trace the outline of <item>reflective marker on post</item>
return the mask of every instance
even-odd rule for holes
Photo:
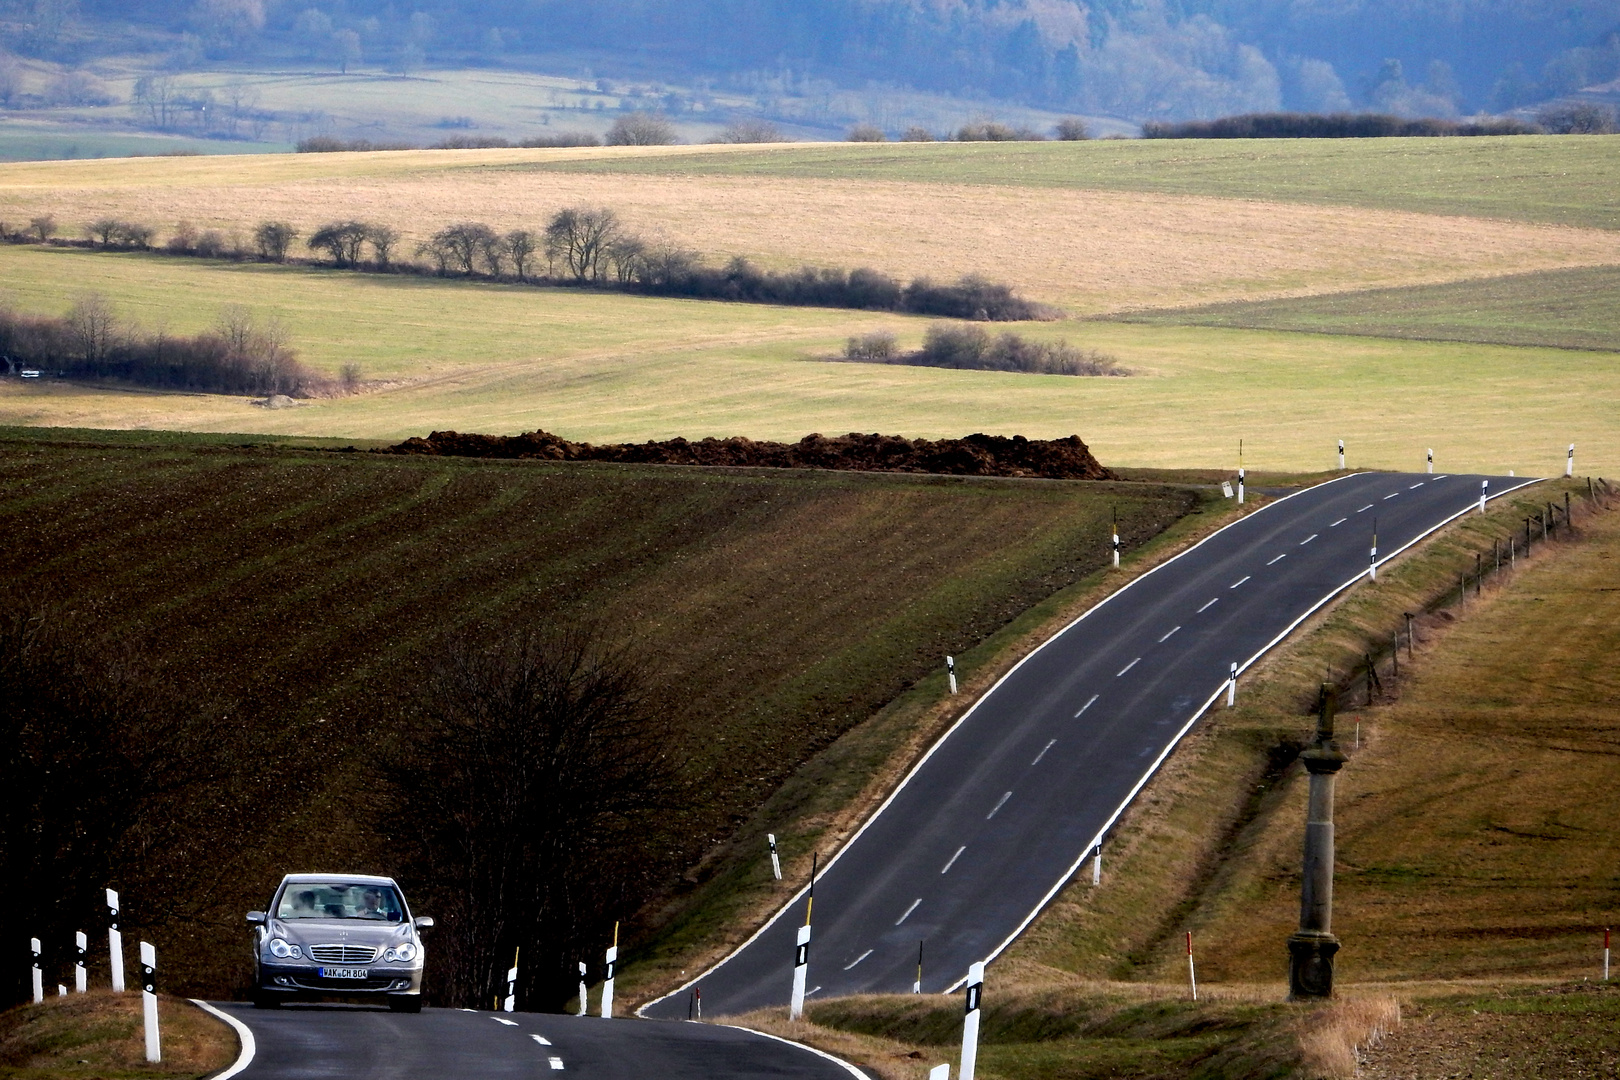
[[[923,955],[924,941],[919,939],[919,945],[917,965],[913,991],[914,994],[921,994],[921,981],[923,962]]]
[[[1345,446],[1344,442],[1341,438],[1338,442],[1338,469],[1342,472],[1345,468]]]
[[[44,999],[42,970],[40,964],[40,959],[42,948],[40,939],[31,937],[30,941],[32,953],[32,994],[34,1004],[41,1004]]]
[[[124,967],[119,920],[119,899],[117,891],[108,888],[106,892],[106,901],[109,912],[109,941],[111,986],[114,992],[122,993],[125,989]]]
[[[161,1062],[161,1052],[155,984],[156,955],[154,947],[148,942],[139,942],[146,1052],[146,1061]]]
[[[954,696],[957,692],[957,683],[953,656],[946,656],[946,662],[950,694]]]
[[[1120,540],[1117,523],[1117,512],[1115,512],[1113,517],[1111,526],[1112,540],[1112,561],[1113,567],[1117,569],[1120,565]]]
[[[975,962],[970,967],[966,990],[964,1030],[960,1066],[958,1072],[959,1080],[974,1080],[980,1020],[981,1003],[984,975],[984,962]]]
[[[781,880],[782,876],[778,852],[774,834],[767,834],[770,856],[775,880]]]
[[[1373,524],[1373,530],[1370,557],[1369,577],[1371,581],[1376,582],[1377,564],[1377,547],[1376,518]]]
[[[586,981],[587,967],[586,962],[578,962],[579,980],[579,1007],[577,1015],[582,1016],[588,1015],[588,986]]]
[[[1434,453],[1432,448],[1429,448],[1427,452],[1427,472],[1431,475],[1433,472],[1433,463]]]
[[[1566,478],[1571,478],[1573,474],[1573,461],[1575,449],[1575,444],[1569,444],[1566,462]]]
[[[797,1020],[802,1016],[806,987],[809,944],[811,939],[811,926],[807,923],[798,928],[797,935],[790,1007],[790,1020]]]
[[[1246,471],[1244,467],[1243,456],[1243,440],[1240,439],[1239,452],[1239,462],[1237,496],[1237,501],[1239,505],[1243,505],[1245,501],[1245,491]]]
[[[75,932],[76,957],[75,962],[75,989],[77,993],[87,993],[87,954],[88,942],[87,935],[83,932]]]
[[[1483,515],[1486,511],[1486,505],[1488,494],[1489,481],[1488,480],[1482,480],[1480,497],[1479,502],[1479,512]]]
[[[1603,979],[1606,983],[1609,979],[1610,963],[1610,928],[1605,928],[1604,947]]]
[[[1094,850],[1092,882],[1094,886],[1100,885],[1102,849],[1100,840],[1096,845]]]
[[[1192,1000],[1197,1002],[1197,992],[1191,931],[1186,931],[1186,945],[1189,970],[1189,978]]]
[[[1237,674],[1237,665],[1234,661],[1230,666],[1230,674],[1227,689],[1227,707],[1235,707],[1235,690]]]

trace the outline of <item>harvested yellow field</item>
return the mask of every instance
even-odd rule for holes
[[[1620,262],[1620,234],[1610,231],[1376,209],[1170,194],[891,180],[557,172],[532,166],[564,159],[559,152],[506,150],[141,161],[40,163],[0,168],[0,220],[19,222],[40,213],[53,214],[69,232],[100,216],[122,216],[169,228],[182,217],[200,226],[245,230],[261,219],[287,219],[305,232],[327,220],[352,217],[392,224],[408,236],[404,249],[452,221],[482,220],[500,229],[540,226],[555,209],[574,204],[610,205],[641,233],[664,236],[716,258],[742,254],[767,265],[871,266],[902,277],[982,274],[1080,314],[1248,298],[1307,295],[1365,287],[1431,283],[1525,271]],[[579,150],[563,155],[625,155],[623,150]]]

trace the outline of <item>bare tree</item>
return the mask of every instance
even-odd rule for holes
[[[498,235],[491,230],[486,230],[486,235],[480,236],[479,254],[490,276],[499,279],[504,275],[505,261],[509,253],[505,237]]]
[[[87,225],[84,230],[86,237],[93,242],[99,240],[103,247],[111,246],[114,236],[119,232],[122,222],[117,218],[103,217]]]
[[[165,130],[172,126],[181,95],[178,85],[172,76],[158,74],[142,76],[135,81],[131,102],[133,106],[144,107],[154,127]]]
[[[332,43],[340,64],[340,71],[345,75],[350,64],[359,64],[362,59],[362,50],[360,37],[356,31],[349,29],[344,29],[333,33]]]
[[[615,120],[606,137],[606,145],[668,145],[676,142],[674,127],[667,118],[660,114],[644,112],[633,112],[621,116]]]
[[[537,251],[537,239],[531,231],[518,229],[508,232],[504,239],[507,254],[512,260],[517,278],[522,281],[527,279],[527,271]]]
[[[106,295],[98,292],[87,292],[79,295],[66,314],[66,321],[72,347],[83,360],[91,364],[100,363],[110,356],[116,344],[119,327],[119,322],[111,302]]]
[[[200,231],[190,222],[185,219],[177,223],[165,246],[170,253],[189,255],[196,251]]]
[[[151,246],[155,231],[151,226],[139,222],[122,221],[112,237],[113,241],[123,246],[146,250]]]
[[[661,238],[644,248],[640,257],[640,280],[647,285],[657,287],[667,287],[688,278],[701,264],[700,256],[696,252],[680,247],[668,239]]]
[[[440,994],[459,1006],[487,1001],[499,985],[514,947],[534,961],[523,969],[518,994],[541,1008],[559,1006],[573,991],[572,960],[580,943],[600,928],[606,904],[632,880],[635,844],[649,815],[669,803],[670,775],[662,741],[666,734],[645,704],[641,676],[633,660],[573,628],[483,643],[461,638],[444,645],[423,691],[421,721],[398,742],[385,776],[401,809],[409,808],[414,865],[442,919]]]
[[[442,274],[453,268],[468,276],[476,273],[479,260],[483,258],[491,244],[498,244],[499,240],[489,227],[481,223],[463,222],[445,228],[434,234],[431,239],[419,247],[418,251],[433,256]]]
[[[924,127],[914,125],[907,128],[901,137],[900,142],[931,142],[936,141],[934,134]]]
[[[254,229],[253,238],[260,257],[268,261],[284,262],[291,243],[298,235],[297,231],[291,224],[280,221],[266,221],[261,223]]]
[[[852,127],[846,135],[846,141],[853,142],[886,142],[886,136],[883,130],[875,125],[863,123]]]
[[[639,237],[622,231],[611,240],[606,249],[606,258],[615,279],[621,286],[640,279],[642,275],[643,261],[648,245]]]
[[[573,207],[558,211],[545,230],[546,253],[549,259],[558,263],[580,283],[601,280],[607,271],[608,256],[612,244],[621,238],[622,229],[615,212],[606,208]]]
[[[1076,117],[1066,117],[1061,119],[1056,123],[1054,131],[1057,139],[1061,141],[1082,141],[1090,138],[1090,129],[1083,119]]]
[[[400,238],[399,232],[390,226],[379,224],[373,224],[368,227],[367,238],[372,248],[375,262],[378,268],[386,270],[391,266],[391,255]]]
[[[351,220],[327,223],[310,236],[306,243],[311,250],[323,250],[330,254],[337,267],[351,267],[359,265],[361,248],[367,238],[370,228],[367,223]]]
[[[744,144],[785,142],[787,138],[775,124],[762,119],[752,118],[737,119],[728,124],[714,140],[719,143]]]
[[[44,243],[56,234],[58,226],[54,216],[47,214],[31,217],[29,228],[39,242]]]

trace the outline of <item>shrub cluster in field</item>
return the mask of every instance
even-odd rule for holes
[[[932,142],[937,141],[984,142],[1047,141],[1048,136],[1029,127],[1021,125],[1016,127],[992,120],[978,120],[963,125],[952,135],[937,136],[927,128],[920,126],[909,126],[899,137],[898,142]],[[1085,122],[1077,117],[1066,117],[1055,123],[1051,137],[1059,141],[1080,141],[1091,138],[1090,130]],[[872,124],[859,124],[847,131],[846,140],[850,142],[884,142],[889,137],[884,130]]]
[[[1094,350],[1082,350],[1065,341],[1036,343],[1008,331],[994,337],[977,326],[935,324],[928,329],[922,349],[912,352],[901,352],[893,333],[877,332],[848,338],[844,358],[852,362],[897,364],[963,369],[1079,376],[1122,376],[1130,374],[1113,358]]]
[[[501,232],[482,222],[461,222],[441,229],[413,250],[416,261],[398,258],[401,232],[385,224],[355,220],[329,222],[308,235],[304,246],[340,269],[432,274],[511,282],[605,288],[651,295],[757,303],[880,310],[984,321],[1016,321],[1055,318],[1053,308],[1017,296],[1010,286],[968,274],[954,283],[938,283],[922,276],[906,284],[877,270],[804,267],[790,272],[765,271],[739,256],[718,267],[705,262],[700,254],[664,240],[649,240],[626,227],[611,208],[573,207],[556,212],[542,230],[514,229]],[[160,248],[173,255],[286,262],[300,233],[289,222],[263,221],[248,235],[198,229],[183,220]],[[155,250],[156,231],[148,226],[105,217],[84,227],[85,243],[108,248]],[[15,231],[0,222],[0,239],[46,243],[55,238],[59,227],[53,216],[34,217],[26,230]]]
[[[1514,119],[1490,118],[1474,121],[1463,121],[1435,118],[1406,118],[1382,114],[1357,114],[1255,113],[1202,121],[1147,121],[1142,126],[1142,137],[1152,139],[1231,138],[1351,138],[1521,135],[1542,133],[1542,127]]]
[[[148,387],[221,393],[307,397],[355,389],[359,379],[358,367],[347,365],[339,384],[303,366],[287,343],[285,330],[275,320],[259,321],[245,307],[227,305],[214,328],[193,337],[174,337],[160,331],[148,332],[120,317],[105,296],[91,292],[78,298],[63,317],[31,316],[0,308],[0,355],[10,374],[22,369],[46,370],[65,377],[113,378]]]

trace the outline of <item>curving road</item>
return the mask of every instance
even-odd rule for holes
[[[1121,589],[1031,654],[974,705],[818,876],[808,986],[819,995],[911,991],[920,941],[925,944],[924,991],[954,990],[972,962],[999,954],[1063,886],[1199,715],[1224,695],[1230,664],[1247,667],[1332,597],[1367,575],[1375,521],[1381,562],[1479,504],[1483,476],[1362,473],[1336,479],[1268,504]],[[685,1017],[689,986],[699,985],[711,1016],[788,1003],[795,932],[805,915],[802,892],[744,946],[699,979],[642,1010],[649,1017]],[[1492,498],[1534,480],[1490,476]]]
[[[231,1079],[249,1080],[530,1080],[549,1075],[605,1080],[866,1080],[865,1074],[836,1059],[799,1045],[735,1027],[526,1013],[501,1014],[460,1010],[428,1009],[417,1015],[395,1014],[379,1007],[290,1005],[277,1010],[258,1010],[243,1004],[215,1003],[212,1007],[249,1028],[254,1046],[250,1062]]]

